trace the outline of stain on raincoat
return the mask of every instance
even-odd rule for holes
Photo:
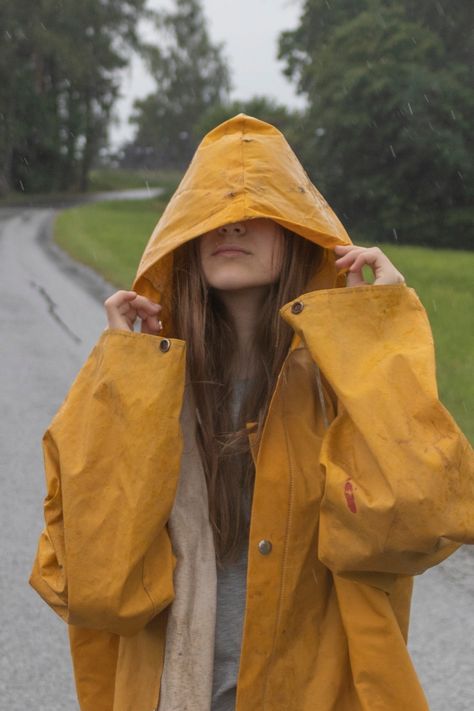
[[[403,284],[344,288],[336,274],[332,247],[351,243],[342,225],[310,181],[282,135],[273,126],[241,114],[217,127],[204,138],[185,176],[154,231],[138,269],[135,289],[164,305],[164,328],[171,347],[160,337],[109,330],[102,335],[44,437],[47,490],[44,526],[30,582],[40,595],[68,623],[78,692],[83,711],[153,711],[158,701],[168,607],[172,602],[175,559],[166,526],[176,492],[182,442],[179,422],[185,377],[185,343],[175,338],[169,310],[173,250],[181,244],[224,223],[266,216],[325,248],[325,261],[306,292],[281,309],[281,317],[295,329],[293,341],[277,382],[256,457],[256,474],[250,534],[246,607],[236,711],[425,711],[428,707],[405,647],[412,577],[441,561],[463,543],[474,543],[474,484],[472,450],[450,415],[438,400],[432,338],[426,314],[414,291]],[[327,429],[316,386],[315,363],[322,373]],[[271,554],[262,555],[257,544],[264,538],[272,542]]]

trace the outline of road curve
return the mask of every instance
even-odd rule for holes
[[[0,210],[0,358],[0,389],[3,406],[3,421],[0,430],[0,455],[2,543],[1,548],[0,707],[9,711],[71,711],[78,708],[74,692],[65,627],[26,583],[42,525],[42,499],[44,495],[44,479],[40,447],[41,436],[65,395],[78,370],[105,326],[102,301],[113,289],[87,269],[78,266],[49,244],[49,232],[54,213],[52,209],[11,209]],[[440,566],[417,579],[413,606],[410,649],[433,711],[471,711],[474,707],[474,558],[472,549],[464,548]]]

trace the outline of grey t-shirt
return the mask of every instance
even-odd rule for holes
[[[248,546],[245,542],[239,558],[235,563],[228,564],[222,569],[217,569],[217,593],[213,683],[211,711],[235,711],[236,689],[239,667],[246,594],[247,558]],[[235,421],[249,381],[245,380],[237,380],[234,385],[233,400],[233,412]],[[248,521],[250,518],[250,504],[248,503],[246,511]]]

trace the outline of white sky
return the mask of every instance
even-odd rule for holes
[[[231,98],[246,99],[256,94],[263,94],[290,106],[302,106],[302,97],[297,97],[288,81],[281,72],[282,66],[276,59],[278,37],[281,31],[295,28],[298,22],[302,0],[202,0],[202,6],[208,22],[208,28],[212,41],[224,43],[224,52],[230,66],[233,86]],[[116,106],[117,124],[111,128],[111,142],[114,147],[133,136],[133,127],[127,123],[135,99],[146,95],[154,90],[154,84],[140,59],[134,57],[130,67],[123,73],[122,96]],[[171,0],[149,0],[148,7],[157,9],[169,7]],[[153,29],[144,24],[142,31],[149,40],[153,41]]]

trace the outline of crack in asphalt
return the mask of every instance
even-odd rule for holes
[[[102,304],[116,289],[105,281],[98,273],[91,268],[76,261],[60,248],[53,240],[53,224],[56,213],[52,212],[49,216],[43,223],[37,233],[36,240],[38,244],[48,257],[71,281],[75,281],[81,288]]]
[[[49,314],[65,333],[77,344],[82,343],[82,339],[74,333],[60,317],[57,312],[57,305],[48,293],[42,286],[31,280],[30,284],[40,295],[46,303]]]

